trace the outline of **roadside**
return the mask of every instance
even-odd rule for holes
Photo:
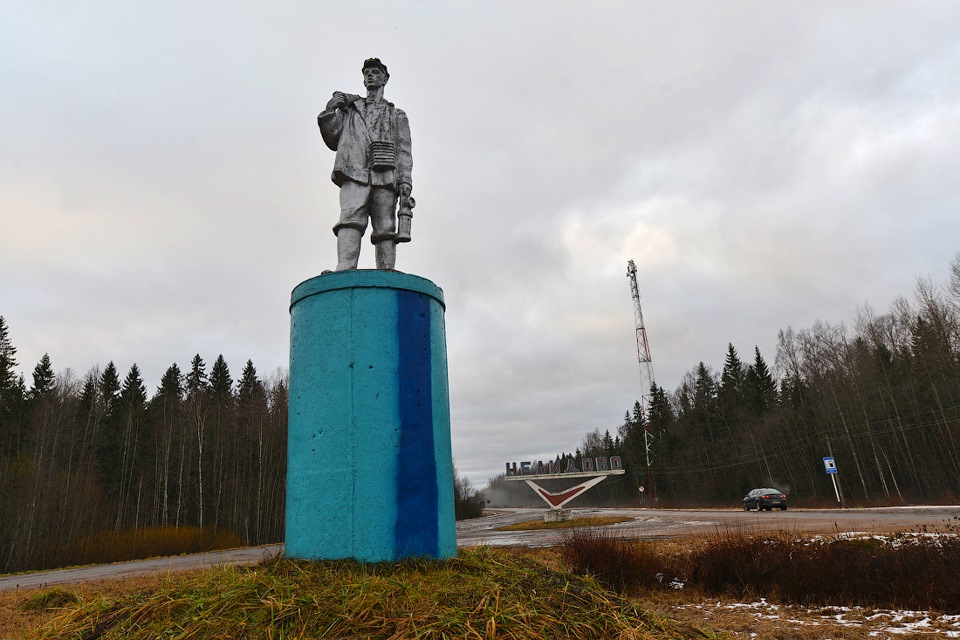
[[[66,569],[0,576],[0,591],[46,587],[59,585],[81,583],[146,576],[170,574],[176,572],[209,568],[215,566],[225,566],[254,564],[262,560],[282,553],[283,544],[274,544],[257,547],[249,547],[195,554],[123,562],[104,565],[95,565]]]
[[[598,602],[618,601],[635,606],[645,619],[660,621],[670,629],[704,629],[708,635],[672,634],[655,637],[686,638],[702,637],[783,640],[897,638],[960,637],[960,615],[945,615],[936,611],[839,605],[830,597],[825,605],[790,605],[747,588],[738,598],[726,592],[709,592],[680,576],[698,574],[669,565],[664,579],[637,590],[597,593]],[[223,594],[230,594],[230,601],[246,602],[238,611],[267,606],[271,615],[284,611],[284,620],[292,619],[289,609],[302,600],[304,592],[302,571],[281,571],[279,575],[295,576],[293,590],[286,597],[268,601],[242,599],[241,592],[273,571],[274,561],[252,569],[177,570],[56,587],[26,588],[0,593],[0,640],[28,638],[34,629],[67,616],[76,617],[75,602],[86,608],[88,616],[120,606],[132,616],[152,607],[165,616],[180,606],[167,609],[174,600],[200,615],[208,627],[237,622],[232,619],[219,620]],[[481,630],[486,617],[468,614],[506,579],[526,580],[525,576],[542,576],[552,570],[567,576],[572,567],[563,552],[564,547],[512,549],[494,549],[485,544],[461,553],[453,567],[441,567],[439,572],[449,576],[439,581],[433,568],[415,580],[419,592],[431,602],[451,600],[462,603],[451,609]],[[742,536],[742,531],[725,534],[658,539],[649,543],[660,557],[675,557],[716,538]],[[369,607],[381,597],[370,595],[370,589],[384,582],[388,584],[409,584],[413,578],[371,582],[355,592],[342,586],[333,592],[354,594],[346,599],[368,615],[385,615],[384,620],[402,619],[386,611],[370,613]],[[446,592],[506,564],[511,566],[492,584],[462,592],[454,599]],[[907,539],[930,542],[938,537],[926,533],[895,537],[888,542],[894,546],[909,545]],[[348,565],[314,581],[327,586],[351,571]],[[849,536],[829,536],[837,540],[859,539],[871,548],[880,543],[876,535]],[[422,611],[419,605],[410,605],[405,592],[394,594],[394,606],[408,606],[407,613]],[[748,534],[742,538],[772,548],[784,542]],[[357,575],[365,579],[400,570],[372,568]],[[332,604],[318,592],[304,601],[327,603],[339,611],[340,604]],[[892,584],[925,584],[924,580],[897,579],[888,573]],[[208,599],[198,598],[194,585],[205,585]],[[475,567],[461,575],[461,565],[473,558]],[[503,597],[495,611],[518,603]],[[602,535],[603,529],[580,529],[587,535]],[[537,593],[550,594],[550,585],[538,585]],[[254,584],[253,594],[274,593]],[[108,637],[126,637],[120,627]],[[619,566],[618,554],[604,555]],[[816,566],[838,566],[844,563],[820,562]],[[418,571],[422,563],[412,562],[407,567]],[[928,584],[945,584],[941,575]],[[907,567],[930,565],[907,561]],[[548,571],[533,569],[533,561]],[[805,567],[800,575],[813,576]],[[476,557],[489,559],[477,565]],[[531,586],[524,582],[523,594]],[[795,559],[795,549],[788,554]]]
[[[649,539],[674,538],[726,530],[751,531],[788,531],[798,533],[891,532],[925,529],[935,530],[960,521],[960,506],[933,506],[929,507],[892,507],[834,510],[806,509],[762,513],[711,509],[651,509],[587,508],[573,509],[573,517],[622,516],[629,520],[603,529],[610,534],[627,539]],[[0,591],[39,587],[176,572],[222,565],[252,564],[282,553],[283,544],[261,546],[58,570],[0,576]],[[501,527],[542,518],[544,509],[502,508],[485,517],[457,522],[458,547],[467,547],[480,545],[534,547],[553,546],[561,540],[561,531],[497,531]]]

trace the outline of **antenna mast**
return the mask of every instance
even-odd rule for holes
[[[639,290],[637,282],[637,270],[633,259],[628,261],[627,274],[630,284],[634,307],[638,359],[641,376],[641,388],[643,392],[641,396],[641,419],[644,432],[644,440],[647,471],[647,481],[652,497],[656,499],[652,478],[652,468],[650,452],[652,435],[649,431],[649,425],[647,416],[650,402],[651,389],[655,381],[653,372],[650,348],[644,323]]]

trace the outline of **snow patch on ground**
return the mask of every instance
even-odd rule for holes
[[[845,627],[864,627],[866,621],[871,629],[868,636],[879,637],[883,634],[901,635],[915,633],[924,633],[949,638],[960,638],[960,615],[933,614],[925,611],[874,609],[858,607],[802,607],[770,603],[762,598],[758,601],[749,603],[724,603],[720,602],[699,604],[679,605],[677,609],[692,609],[701,611],[716,610],[745,610],[753,612],[754,617],[759,620],[776,621],[795,626],[819,626],[827,622]]]

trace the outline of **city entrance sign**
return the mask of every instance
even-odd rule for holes
[[[610,475],[619,475],[625,473],[620,455],[608,457],[583,457],[578,460],[570,457],[564,465],[559,458],[552,461],[527,461],[506,463],[505,480],[512,481],[522,480],[547,504],[548,510],[544,517],[545,521],[566,520],[570,511],[562,508],[566,504],[601,482]],[[576,479],[574,478],[589,478],[575,485],[558,491],[548,491],[533,480]]]
[[[609,457],[583,457],[579,459],[568,458],[565,464],[558,458],[552,461],[534,461],[510,462],[506,463],[506,478],[510,479],[515,476],[578,477],[585,475],[593,476],[599,473],[612,472],[624,472],[621,456],[611,456]]]

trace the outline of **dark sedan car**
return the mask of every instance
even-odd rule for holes
[[[751,490],[743,499],[743,510],[748,511],[755,508],[759,511],[766,510],[770,511],[774,508],[778,508],[782,510],[787,510],[787,495],[776,489],[763,488]]]

